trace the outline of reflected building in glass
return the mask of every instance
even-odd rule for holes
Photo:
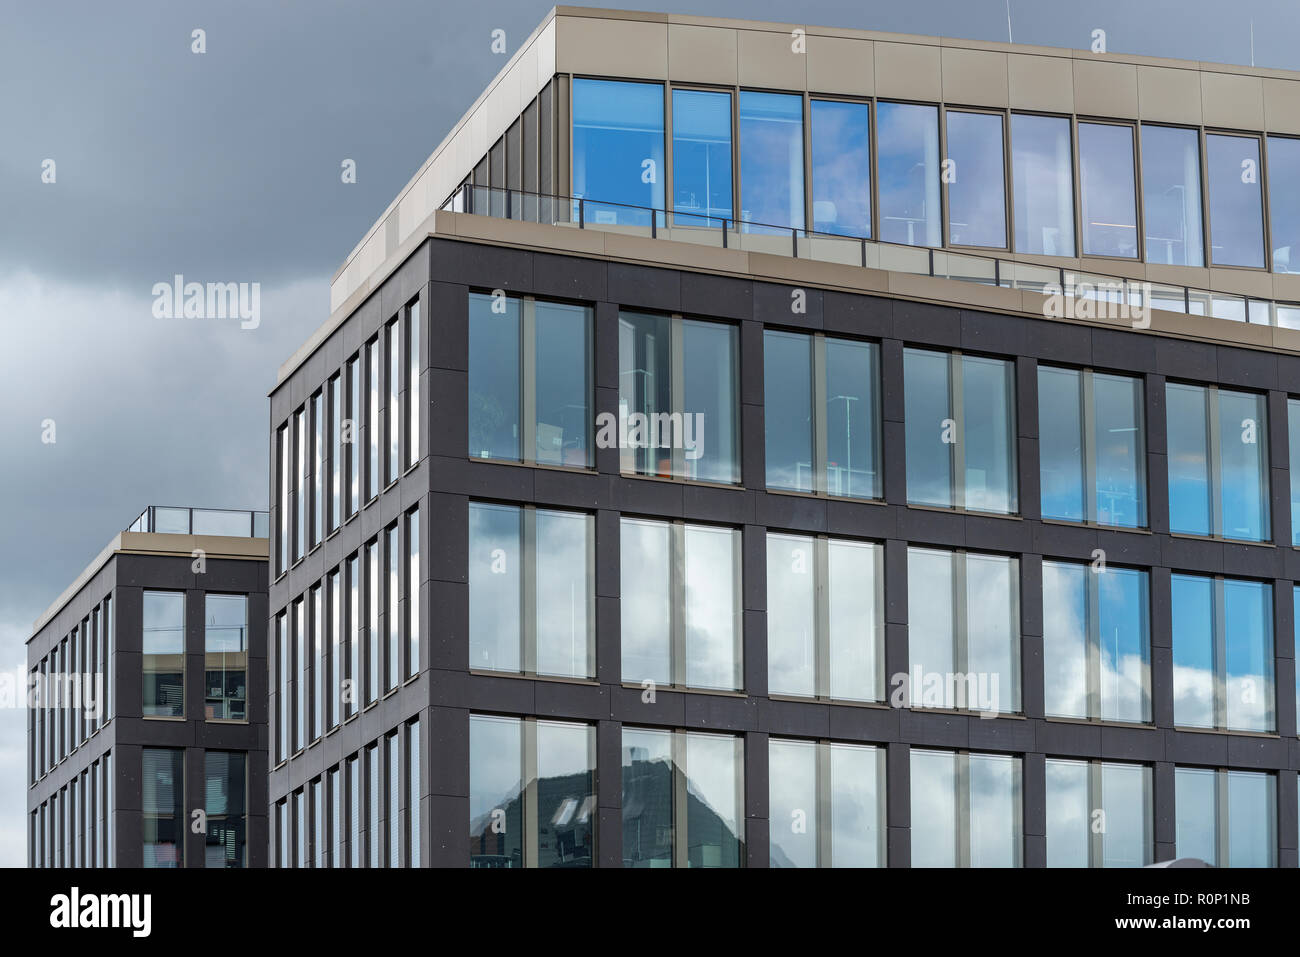
[[[271,397],[270,860],[280,866],[615,867],[1135,867],[1194,855],[1221,866],[1296,866],[1297,754],[1295,625],[1300,556],[1300,208],[1283,184],[1300,175],[1300,127],[1283,106],[1300,94],[1300,76],[1158,60],[804,27],[802,49],[770,24],[557,7],[350,254],[332,282],[330,318],[284,365]],[[163,597],[147,604],[158,635],[145,663],[152,708],[165,718],[183,681],[168,639],[176,612]]]
[[[114,539],[37,622],[26,646],[32,694],[28,715],[28,864],[34,867],[229,868],[266,867],[268,851],[266,630],[268,569],[268,516],[266,512],[151,506]]]

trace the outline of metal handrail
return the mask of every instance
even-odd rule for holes
[[[857,243],[861,267],[871,268],[869,250],[877,250],[876,260],[892,251],[901,259],[925,253],[926,269],[913,271],[898,263],[881,268],[1008,288],[1058,291],[1064,296],[1138,307],[1147,305],[1140,301],[1147,293],[1165,310],[1261,325],[1300,329],[1300,303],[1249,297],[1171,283],[1151,283],[1061,266],[1049,266],[960,250],[879,242],[870,238],[748,220],[704,212],[685,212],[655,207],[463,183],[441,205],[441,209],[554,225],[575,225],[580,229],[619,225],[646,228],[641,222],[592,224],[587,208],[627,210],[630,218],[647,220],[651,238],[660,238],[661,229],[676,228],[719,232],[720,248],[731,248],[731,234],[790,235],[792,257],[818,259],[813,242]],[[1051,275],[1051,280],[1017,278],[1025,272],[1040,277]],[[936,272],[936,254],[944,257],[945,268]],[[950,261],[968,267],[954,276]],[[800,253],[800,238],[809,242],[806,252]],[[548,203],[552,214],[541,215]],[[505,216],[492,212],[496,205]],[[988,277],[969,274],[984,271]],[[488,201],[479,203],[480,194]]]

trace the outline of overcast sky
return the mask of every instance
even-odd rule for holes
[[[490,51],[492,30],[504,29],[511,54],[551,7],[547,0],[421,0],[225,0],[221,3],[0,0],[0,457],[0,670],[22,667],[32,623],[97,553],[149,503],[266,508],[268,394],[278,365],[328,316],[328,280],[357,241],[508,58]],[[1105,29],[1110,51],[1250,64],[1262,66],[1300,69],[1300,23],[1291,0],[1010,0],[1011,31],[1015,42],[1087,49],[1093,28]],[[993,40],[1008,39],[1007,0],[694,0],[635,8]],[[259,282],[262,290],[260,327],[242,331],[234,321],[154,319],[151,288],[178,273],[199,282]],[[25,715],[13,709],[0,711],[0,866],[25,863]],[[340,182],[340,163],[355,160],[357,183]],[[206,31],[206,53],[191,53],[193,29]],[[54,183],[41,182],[44,161],[54,160]],[[54,420],[54,443],[41,442],[46,419]]]

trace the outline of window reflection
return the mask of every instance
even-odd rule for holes
[[[1202,233],[1199,130],[1144,124],[1141,129],[1142,150],[1145,251],[1147,262],[1175,265],[1204,266]]]
[[[811,100],[811,170],[813,201],[813,229],[819,232],[866,238],[871,238],[870,111],[869,104],[824,100]]]
[[[940,167],[937,107],[923,105],[879,102],[877,106],[880,237],[883,242],[928,246],[942,245],[940,219]]]
[[[913,867],[1021,867],[1022,843],[1021,806],[1022,802],[1021,759],[1015,756],[930,750],[911,748],[911,863]]]
[[[181,592],[160,592],[144,591],[143,596],[142,621],[143,717],[184,717],[185,630],[185,594]]]
[[[885,865],[884,749],[836,742],[816,742],[773,737],[769,739],[769,818],[771,823],[769,858],[771,867],[877,867]]]
[[[1153,850],[1152,769],[1143,765],[1048,758],[1046,762],[1047,862],[1048,867],[1141,867],[1151,863]]]
[[[1197,858],[1217,867],[1274,867],[1276,862],[1276,778],[1268,773],[1177,767],[1175,771],[1176,853],[1179,858]]]
[[[732,117],[731,94],[723,92],[674,89],[673,94],[673,169],[675,225],[716,226],[733,218],[732,201]]]
[[[1137,258],[1137,249],[1133,127],[1126,125],[1079,122],[1080,178],[1084,254],[1130,258]]]
[[[1209,191],[1209,212],[1212,265],[1264,267],[1262,203],[1260,179],[1260,143],[1258,138],[1211,133],[1206,135],[1206,156]]]
[[[1270,182],[1269,223],[1271,234],[1271,261],[1273,271],[1281,273],[1300,273],[1300,192],[1292,186],[1300,181],[1300,139],[1290,137],[1268,136],[1267,149]]]
[[[947,158],[952,163],[948,194],[949,238],[950,244],[1003,248],[1007,247],[1006,232],[1005,173],[1003,147],[1003,120],[1000,114],[964,112],[950,110],[945,112],[947,131]]]
[[[1272,615],[1272,587],[1268,583],[1177,574],[1172,576],[1174,721],[1178,726],[1216,729],[1269,732],[1275,730]]]
[[[184,799],[184,749],[144,747],[141,751],[142,825],[142,866],[146,868],[177,868],[183,866],[186,817]]]
[[[650,226],[650,214],[645,208],[664,209],[663,165],[664,161],[664,97],[662,84],[575,78],[572,83],[572,169],[573,197],[588,199],[583,214],[588,223]]]
[[[739,736],[639,729],[624,727],[622,745],[623,863],[625,867],[740,867],[743,850],[743,744]]]
[[[1018,114],[1011,116],[1011,141],[1013,172],[1013,198],[1015,214],[1015,247],[1018,252],[1058,256],[1074,256],[1074,215],[1071,132],[1069,118]]]
[[[741,219],[749,223],[773,227],[804,229],[804,212],[803,101],[802,96],[742,90],[739,96]],[[757,227],[745,225],[746,230],[763,231]]]
[[[209,720],[246,720],[246,688],[248,656],[246,596],[207,594],[205,598],[205,718]]]

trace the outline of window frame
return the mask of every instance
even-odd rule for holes
[[[1003,108],[955,105],[944,102],[940,104],[940,154],[941,160],[940,177],[942,225],[942,248],[988,256],[998,252],[1011,253],[1013,245],[1014,222],[1013,187],[1011,172],[1010,111]],[[1000,119],[1003,203],[1003,246],[959,244],[951,241],[951,223],[950,184],[943,175],[943,164],[951,159],[948,130],[948,116],[950,112],[958,113],[996,116]]]
[[[1073,159],[1075,186],[1077,244],[1075,260],[1096,260],[1105,262],[1146,264],[1144,233],[1140,123],[1136,120],[1080,114],[1071,114]],[[1135,255],[1130,257],[1087,252],[1085,248],[1086,226],[1084,220],[1084,198],[1082,178],[1082,139],[1079,127],[1083,125],[1118,126],[1130,129],[1132,147],[1132,158]]]
[[[1272,273],[1270,198],[1267,177],[1268,160],[1267,155],[1268,131],[1253,131],[1206,125],[1201,127],[1200,137],[1204,203],[1205,255],[1205,269],[1234,269],[1257,273]],[[1262,266],[1250,266],[1215,262],[1213,253],[1212,202],[1209,163],[1209,144],[1211,136],[1235,137],[1255,140],[1258,158],[1257,182],[1260,204],[1260,231]]]

